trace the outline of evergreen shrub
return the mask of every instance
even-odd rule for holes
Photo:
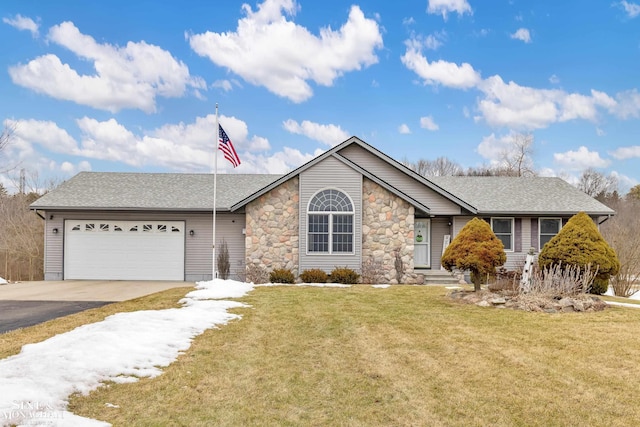
[[[295,283],[295,278],[291,270],[282,268],[278,269],[275,269],[270,273],[269,280],[272,283],[278,283],[291,284]]]
[[[584,270],[588,266],[597,273],[588,291],[594,294],[601,294],[607,291],[610,276],[617,274],[620,268],[620,263],[614,250],[609,246],[600,233],[594,221],[584,212],[580,212],[572,217],[567,223],[542,249],[538,258],[538,264],[542,268],[558,264],[565,266],[574,266]]]
[[[330,275],[331,282],[335,283],[344,284],[353,284],[358,283],[359,278],[359,274],[353,270],[349,268],[345,267],[337,267],[333,269]]]
[[[303,271],[301,275],[300,274],[300,279],[305,283],[326,283],[328,279],[328,275],[323,270],[315,268],[317,269],[310,269]]]

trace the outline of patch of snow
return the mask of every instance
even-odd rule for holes
[[[374,288],[387,288],[391,286],[388,284],[375,284],[371,286]]]
[[[0,285],[5,284],[9,283],[4,279],[5,278],[0,277]]]
[[[189,348],[192,340],[207,329],[225,324],[242,316],[226,312],[232,308],[247,306],[239,302],[219,299],[240,297],[253,290],[253,285],[234,281],[217,279],[212,281],[197,283],[196,290],[188,293],[181,301],[184,307],[161,310],[146,310],[112,315],[99,322],[82,326],[39,343],[25,345],[19,354],[0,360],[0,426],[25,425],[36,421],[54,426],[104,426],[110,424],[77,416],[67,411],[67,397],[76,392],[87,394],[107,381],[121,383],[136,382],[140,377],[156,377],[183,352]],[[33,408],[44,408],[51,417],[36,419],[37,414]]]
[[[610,301],[606,301],[605,300],[606,304],[610,305],[635,308],[640,308],[640,304],[626,303]]]

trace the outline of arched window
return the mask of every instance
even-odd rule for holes
[[[353,225],[354,211],[352,202],[347,195],[338,190],[332,189],[327,189],[319,192],[309,201],[308,218],[308,253],[353,253]]]

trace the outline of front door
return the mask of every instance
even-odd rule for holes
[[[430,227],[431,223],[430,219],[415,219],[414,236],[414,268],[430,268]]]

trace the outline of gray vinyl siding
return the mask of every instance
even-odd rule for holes
[[[429,207],[431,215],[459,215],[461,212],[461,207],[432,190],[425,185],[395,167],[391,167],[387,162],[369,152],[357,145],[353,144],[340,151],[339,154],[350,160],[369,172],[388,183],[399,190]]]
[[[504,266],[507,270],[517,270],[522,268],[527,254],[532,244],[531,237],[532,233],[531,226],[531,222],[529,218],[514,218],[517,219],[521,219],[520,224],[521,229],[514,237],[514,247],[520,247],[521,251],[510,251],[506,252],[507,260]],[[452,240],[466,224],[469,221],[474,217],[471,216],[460,216],[453,219],[453,231]],[[516,237],[520,238],[519,244],[516,244]],[[516,222],[514,219],[514,232],[515,234]]]
[[[451,235],[451,227],[448,225],[450,220],[448,217],[431,218],[431,269],[438,270],[441,266],[441,260],[445,235]]]
[[[316,268],[329,272],[337,266],[350,268],[359,271],[361,267],[362,223],[362,175],[335,158],[330,157],[306,170],[300,174],[300,252],[299,271],[302,272],[307,269]],[[307,212],[309,201],[318,191],[329,188],[340,190],[349,196],[353,202],[354,212],[354,236],[353,240],[354,254],[311,254],[307,252],[307,227],[308,217]]]
[[[185,221],[185,281],[211,280],[212,274],[212,263],[213,259],[212,248],[212,213],[150,212],[72,211],[48,211],[43,215],[46,219],[45,230],[45,257],[44,262],[45,280],[62,280],[64,276],[63,266],[64,262],[64,220],[75,219],[131,220],[135,221],[148,220]],[[216,238],[219,249],[223,239],[227,242],[230,257],[231,271],[231,278],[237,278],[237,272],[244,272],[244,236],[242,232],[245,226],[245,214],[218,213],[216,216],[217,222]],[[190,237],[189,230],[194,230],[194,235]],[[53,233],[54,228],[58,228],[58,234]],[[49,219],[52,214],[54,219]]]

